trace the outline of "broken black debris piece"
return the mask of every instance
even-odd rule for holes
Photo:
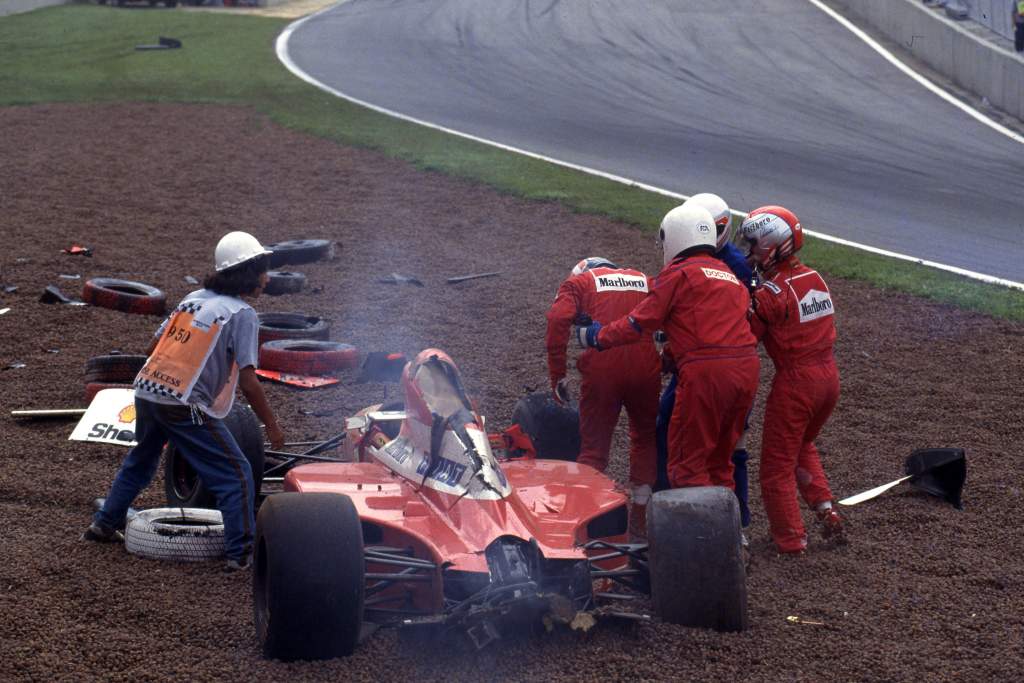
[[[63,294],[57,286],[53,285],[49,285],[45,289],[39,300],[42,303],[51,304],[84,305],[84,303],[79,300],[72,299]]]
[[[398,382],[407,361],[406,357],[400,353],[378,352],[369,352],[363,364],[360,373],[354,383],[379,382],[383,383],[392,382]]]

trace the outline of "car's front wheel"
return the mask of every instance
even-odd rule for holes
[[[364,590],[364,555],[361,523],[351,499],[345,495],[328,493],[279,493],[268,497],[260,510],[257,522],[253,586],[254,621],[264,657],[286,660],[319,660],[351,655],[357,645],[362,625]]]
[[[746,570],[742,554],[739,509],[735,494],[725,487],[692,487],[655,492],[648,506],[647,525],[649,544],[649,566],[653,605],[658,616],[666,622],[721,631],[743,631],[748,626],[747,609]]]

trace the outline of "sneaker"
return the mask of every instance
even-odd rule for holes
[[[821,526],[822,537],[827,540],[832,539],[840,543],[845,543],[846,539],[841,517],[834,508],[830,507],[825,509],[816,511],[816,515]]]
[[[246,556],[240,559],[234,558],[229,558],[227,559],[223,568],[224,572],[228,573],[232,573],[249,569],[251,566],[251,556]]]
[[[82,540],[105,543],[124,543],[124,536],[122,532],[116,529],[108,529],[93,521],[82,535]]]

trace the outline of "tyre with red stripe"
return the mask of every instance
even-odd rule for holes
[[[93,278],[85,282],[82,298],[84,302],[94,306],[116,310],[128,313],[150,315],[163,315],[166,311],[166,296],[160,289],[144,283],[113,278]]]
[[[340,370],[355,367],[358,363],[358,351],[354,346],[338,342],[310,340],[277,340],[263,343],[260,348],[259,363],[261,369],[272,370],[302,375],[324,375]]]
[[[328,340],[330,333],[330,326],[327,321],[319,317],[302,314],[290,313],[259,313],[259,343],[282,339],[299,339]]]
[[[85,387],[85,399],[87,404],[91,403],[92,401],[99,392],[106,389],[130,389],[134,387],[129,383],[88,382]]]
[[[131,383],[146,362],[148,356],[132,354],[110,354],[93,357],[87,360],[85,370],[84,379],[86,383],[98,382],[109,383]]]

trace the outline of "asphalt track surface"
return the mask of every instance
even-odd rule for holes
[[[796,211],[806,228],[859,243],[1018,282],[1024,279],[1024,146],[992,130],[915,83],[820,10],[804,0],[541,0],[349,0],[308,20],[295,30],[288,45],[292,61],[310,76],[352,98],[465,133],[684,194],[715,190],[740,211],[777,202]]]

